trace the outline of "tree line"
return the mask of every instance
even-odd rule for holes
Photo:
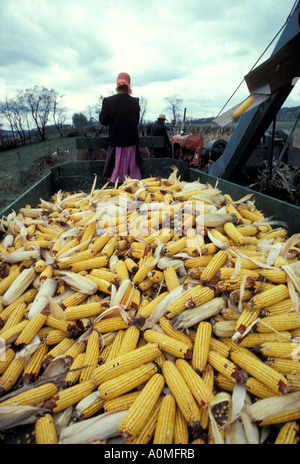
[[[62,129],[66,119],[66,109],[63,105],[63,97],[56,90],[36,85],[32,88],[28,88],[24,90],[18,90],[14,97],[7,97],[0,102],[0,114],[6,121],[10,128],[10,132],[13,142],[17,143],[17,138],[25,146],[27,138],[31,141],[32,126],[36,129],[37,136],[39,141],[44,141],[46,138],[46,127],[49,121],[52,121],[60,135],[63,136]]]
[[[39,141],[46,141],[46,127],[50,124],[55,127],[61,137],[63,137],[63,130],[67,117],[67,109],[64,104],[63,97],[58,91],[41,86],[35,85],[34,87],[23,90],[17,90],[15,96],[6,98],[0,102],[0,137],[2,149],[12,148],[20,144],[25,145],[27,141],[32,142],[32,137],[33,131]],[[74,113],[72,119],[73,127],[80,133],[99,121],[98,118],[101,109],[104,96],[100,95],[98,101],[93,105],[88,106],[84,111]],[[182,99],[175,95],[164,98],[166,106],[163,111],[169,111],[172,115],[170,123],[174,128],[180,119],[179,113],[181,109]],[[147,124],[146,117],[148,109],[148,101],[146,97],[140,96],[140,126],[142,127]],[[4,120],[9,127],[10,131],[4,131],[3,126]]]

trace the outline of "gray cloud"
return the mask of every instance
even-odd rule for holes
[[[5,80],[8,95],[13,94],[19,89],[40,85],[56,89],[66,97],[70,111],[83,111],[87,105],[96,103],[99,95],[114,91],[117,72],[128,71],[132,77],[133,89],[136,95],[146,97],[149,102],[149,118],[154,117],[164,105],[164,97],[177,93],[183,100],[190,115],[199,116],[217,113],[286,20],[295,0],[276,2],[272,0],[246,0],[242,3],[235,0],[172,0],[143,2],[135,0],[109,2],[102,0],[86,0],[82,2],[74,0],[0,0],[1,29],[0,34],[0,77]],[[233,105],[244,98],[242,94],[235,97]],[[265,57],[271,53],[272,46]]]

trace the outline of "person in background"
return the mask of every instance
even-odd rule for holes
[[[136,179],[141,179],[144,171],[144,164],[139,145],[138,127],[140,116],[139,98],[131,96],[132,90],[130,86],[131,80],[129,74],[122,72],[117,77],[116,94],[103,99],[102,108],[99,115],[99,120],[102,125],[109,128],[109,132],[108,139],[109,147],[105,163],[103,174],[110,182],[114,183],[118,180],[119,185],[123,183],[126,176]]]
[[[147,130],[147,135],[152,136],[163,136],[164,138],[164,147],[154,148],[154,156],[158,158],[165,157],[171,157],[172,149],[171,143],[168,135],[167,130],[165,125],[166,117],[164,114],[160,114],[158,117],[157,121],[150,125]]]

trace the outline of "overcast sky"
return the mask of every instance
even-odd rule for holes
[[[131,75],[133,96],[144,97],[148,100],[147,120],[155,119],[161,111],[171,118],[164,98],[175,95],[182,99],[182,110],[187,107],[187,117],[207,117],[216,116],[287,19],[296,0],[113,0],[0,0],[1,29],[0,34],[0,98],[14,96],[16,91],[39,85],[54,89],[63,95],[70,121],[74,112],[84,112],[87,106],[96,104],[100,94],[107,96],[115,91],[116,76],[121,70]],[[243,84],[228,105],[227,110],[248,96],[247,86]],[[300,93],[298,82],[284,106],[300,106]],[[270,56],[276,44],[277,38],[266,53],[260,63]]]

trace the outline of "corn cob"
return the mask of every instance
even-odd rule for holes
[[[173,440],[175,424],[175,420],[176,406],[175,398],[170,394],[166,394],[162,400],[158,416],[157,422],[153,439],[153,444],[172,444]]]
[[[181,374],[186,383],[191,391],[199,406],[207,407],[208,403],[212,399],[214,395],[204,382],[199,374],[197,374],[190,364],[186,361],[181,359],[176,359],[175,365]]]
[[[22,331],[16,340],[15,343],[16,346],[21,345],[27,345],[37,333],[38,331],[44,324],[47,321],[48,315],[42,312],[37,314],[30,320],[26,326]]]
[[[193,396],[192,393],[177,367],[176,367],[174,363],[170,361],[166,361],[163,365],[162,372],[167,385],[175,398],[176,402],[187,422],[195,431],[199,431],[200,423],[200,409]]]
[[[149,380],[127,412],[121,421],[119,426],[119,430],[124,439],[127,440],[137,436],[142,430],[152,412],[159,397],[163,389],[165,382],[163,377],[161,374],[155,373]]]
[[[81,371],[79,379],[80,383],[90,379],[92,374],[98,363],[99,354],[100,352],[99,335],[97,331],[93,330],[91,334],[88,339],[86,347],[85,356],[84,360],[85,368]]]
[[[176,405],[175,419],[174,430],[174,436],[173,440],[174,444],[188,444],[189,442],[189,435],[188,426],[187,422],[178,406]]]
[[[15,358],[17,357],[13,358],[10,364],[5,371],[2,376],[0,380],[0,393],[3,394],[9,392],[14,386],[23,372],[25,364],[25,358]]]
[[[60,391],[50,399],[44,402],[44,408],[49,410],[54,413],[62,411],[75,404],[79,401],[84,398],[92,392],[96,387],[95,383],[91,380],[89,380],[70,387]]]
[[[274,444],[297,444],[299,441],[298,437],[299,429],[299,423],[298,425],[296,421],[290,421],[281,426],[280,430],[274,442]]]
[[[22,376],[25,383],[30,383],[36,380],[42,367],[42,363],[44,358],[46,355],[48,350],[48,346],[43,344],[42,343],[32,355],[29,360],[24,369]]]
[[[124,336],[122,340],[118,355],[122,355],[127,353],[136,349],[140,335],[140,331],[139,330],[136,326],[132,325],[125,330]]]
[[[247,306],[251,309],[261,309],[263,308],[279,302],[289,297],[289,291],[286,285],[280,284],[274,288],[262,292],[256,295],[247,302],[246,308]]]
[[[191,308],[199,306],[210,300],[214,297],[214,290],[208,287],[205,287],[201,285],[197,285],[182,296],[176,301],[167,308],[166,316],[170,319],[174,317],[185,309],[187,308]]]
[[[228,258],[227,252],[223,250],[219,250],[213,257],[206,267],[204,269],[201,275],[201,282],[205,283],[210,281],[219,270],[226,262]]]
[[[127,410],[133,403],[140,393],[140,392],[141,391],[138,390],[131,392],[114,398],[110,400],[105,400],[103,407],[105,412],[109,412],[119,410]]]
[[[151,440],[154,434],[156,426],[162,399],[163,398],[159,397],[155,405],[147,422],[139,433],[133,438],[128,439],[128,443],[132,445],[139,444],[148,444]]]
[[[58,444],[58,439],[55,424],[53,418],[50,414],[45,414],[45,416],[41,417],[36,421],[35,426],[35,434],[36,444],[40,445],[41,444]]]
[[[102,398],[106,401],[120,396],[127,393],[146,382],[157,372],[157,368],[155,364],[148,363],[137,367],[113,379],[104,382],[97,388],[100,394],[100,398]]]
[[[229,379],[233,381],[238,384],[243,383],[246,379],[245,373],[235,364],[227,358],[225,358],[217,352],[209,351],[207,359],[210,365],[219,372]]]
[[[196,333],[196,336],[193,349],[192,361],[192,365],[195,371],[199,373],[203,372],[206,364],[208,355],[210,342],[212,331],[212,325],[208,322],[204,321],[199,323]]]
[[[161,350],[166,352],[176,357],[187,359],[192,359],[192,351],[189,345],[176,339],[171,337],[166,334],[158,332],[154,330],[149,329],[144,332],[144,339],[148,342],[156,343],[160,346]]]
[[[258,358],[251,353],[251,355],[246,352],[245,349],[239,349],[231,352],[231,358],[234,362],[251,375],[258,380],[268,387],[277,395],[286,394],[289,390],[289,385],[285,376],[279,373],[264,363]]]
[[[5,405],[28,406],[33,406],[43,401],[47,400],[56,394],[58,390],[56,386],[52,383],[46,383],[42,385],[37,387],[36,387],[14,396],[9,399],[5,400],[1,403],[1,406]]]
[[[116,357],[115,358],[96,368],[93,374],[93,378],[96,384],[99,385],[108,379],[112,379],[134,368],[146,363],[154,360],[160,353],[160,349],[157,343],[147,343],[146,345],[128,353],[124,355]]]

